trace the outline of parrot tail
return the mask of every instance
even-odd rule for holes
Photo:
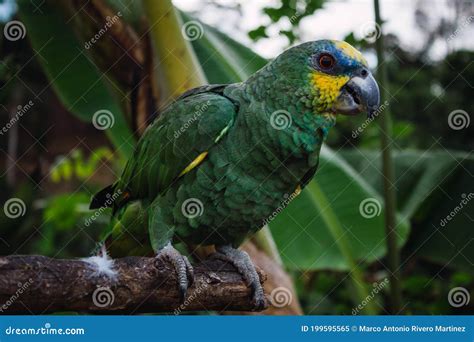
[[[93,209],[106,208],[113,207],[116,199],[114,193],[115,195],[115,190],[116,184],[113,184],[106,187],[94,195],[92,199],[90,204],[89,209]]]

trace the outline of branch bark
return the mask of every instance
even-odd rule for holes
[[[210,259],[195,266],[195,282],[189,290],[184,302],[180,301],[175,274],[171,265],[154,258],[128,257],[113,260],[113,269],[116,275],[112,276],[100,271],[96,264],[92,264],[79,259],[73,260],[54,259],[42,256],[17,256],[0,257],[0,314],[48,313],[62,311],[72,311],[111,314],[133,314],[147,312],[172,312],[176,314],[186,311],[254,311],[250,290],[232,265],[224,263],[219,260]]]

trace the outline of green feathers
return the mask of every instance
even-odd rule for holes
[[[165,109],[160,116],[146,131],[140,140],[122,175],[113,189],[127,194],[127,200],[114,205],[124,207],[118,211],[110,236],[115,235],[115,241],[120,241],[120,229],[127,228],[120,220],[136,227],[133,222],[147,223],[153,249],[158,250],[173,240],[199,244],[228,244],[239,245],[245,237],[261,228],[283,200],[293,194],[299,186],[304,187],[315,174],[319,159],[319,152],[329,130],[335,123],[335,114],[329,111],[323,111],[318,99],[328,91],[317,87],[328,87],[332,93],[324,96],[324,108],[330,108],[328,101],[336,101],[339,91],[344,85],[342,79],[348,80],[358,64],[348,56],[331,41],[309,42],[288,50],[244,82],[239,84],[206,86],[188,91]],[[314,74],[323,72],[314,67],[315,56],[332,51],[339,54],[338,69],[324,74],[324,81],[314,82]],[[143,243],[146,226],[123,235],[129,241],[132,234],[136,242]],[[134,207],[138,202],[140,210]]]

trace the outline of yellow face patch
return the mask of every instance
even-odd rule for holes
[[[332,107],[334,102],[340,94],[341,87],[349,81],[349,76],[342,75],[342,76],[329,75],[318,71],[312,73],[312,83],[317,93],[318,110],[324,111]]]
[[[365,66],[367,67],[368,65],[367,61],[365,59],[361,53],[351,45],[344,41],[333,41],[334,45],[340,50],[347,56],[350,58],[355,60],[361,63]]]

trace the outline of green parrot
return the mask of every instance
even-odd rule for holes
[[[303,188],[314,176],[318,166],[320,149],[336,119],[336,114],[354,115],[363,112],[372,117],[379,105],[379,89],[362,54],[345,41],[321,40],[303,43],[287,50],[243,82],[223,85],[208,85],[189,90],[171,103],[147,129],[139,141],[121,176],[117,181],[94,196],[90,208],[113,207],[112,222],[105,238],[107,249],[113,256],[156,252],[156,257],[169,259],[177,272],[178,288],[183,299],[192,282],[193,274],[191,263],[173,247],[173,243],[180,242],[196,245],[215,245],[216,256],[233,264],[252,290],[253,301],[257,307],[263,307],[265,299],[258,274],[247,253],[237,248],[250,235],[262,228],[266,219],[272,215],[285,197]]]

